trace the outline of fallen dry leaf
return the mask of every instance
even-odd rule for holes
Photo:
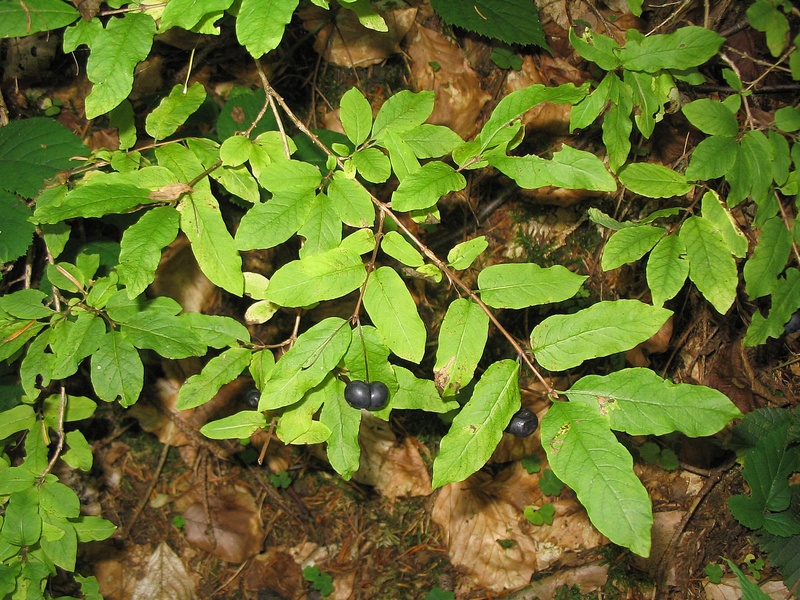
[[[196,595],[186,568],[182,561],[169,546],[166,542],[162,542],[153,553],[148,562],[144,576],[139,581],[132,596],[132,600],[162,600],[166,598],[173,600],[193,600]]]
[[[709,583],[705,585],[704,590],[707,600],[738,600],[742,598],[743,594],[741,586],[737,578],[733,574],[722,578],[721,582],[718,584]],[[777,581],[770,581],[758,586],[766,596],[775,600],[785,600],[791,597],[792,593],[788,589],[783,582]]]
[[[266,597],[270,594],[289,600],[293,600],[301,595],[304,586],[301,567],[285,548],[274,547],[261,554],[257,555],[248,566],[243,576],[243,586],[246,591],[253,593],[255,597]]]

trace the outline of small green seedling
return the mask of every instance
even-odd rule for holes
[[[303,576],[305,580],[311,583],[314,589],[324,596],[328,596],[333,593],[335,589],[332,578],[329,574],[321,572],[316,566],[308,566],[303,569]]]
[[[172,523],[175,527],[179,529],[183,529],[185,527],[186,523],[186,518],[181,515],[177,515],[172,518]]]
[[[281,489],[286,489],[291,485],[292,481],[287,471],[281,471],[275,474],[270,475],[270,481],[276,488]]]
[[[540,526],[545,524],[552,525],[553,523],[555,513],[555,509],[552,504],[547,503],[537,509],[537,508],[531,505],[525,507],[523,513],[526,519],[531,523],[535,525]]]
[[[710,583],[716,584],[720,583],[722,578],[723,572],[722,565],[715,563],[709,563],[705,568],[705,573]]]
[[[455,596],[452,591],[444,590],[436,586],[429,591],[425,596],[425,600],[455,600]]]
[[[542,460],[538,455],[532,454],[524,456],[521,460],[521,464],[528,474],[536,473],[540,472],[541,468]]]
[[[561,494],[564,484],[550,469],[545,469],[539,481],[539,487],[544,494],[550,496],[557,496]]]

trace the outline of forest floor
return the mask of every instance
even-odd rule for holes
[[[545,598],[736,598],[740,593],[736,579],[727,574],[719,585],[709,583],[705,567],[729,559],[775,585],[775,599],[788,595],[775,571],[757,562],[760,555],[750,533],[729,514],[727,499],[745,490],[740,464],[724,444],[726,435],[696,441],[674,435],[656,439],[624,438],[654,505],[653,551],[647,560],[611,544],[592,527],[573,493],[552,480],[537,434],[527,440],[504,439],[488,466],[464,482],[431,491],[430,466],[446,426],[436,417],[412,412],[395,415],[389,424],[368,418],[362,426],[362,466],[351,482],[335,474],[318,447],[286,447],[267,433],[234,448],[204,440],[193,423],[179,425],[181,441],[172,436],[177,423],[165,419],[157,404],[175,395],[181,380],[175,365],[152,365],[151,383],[140,405],[126,412],[114,405],[103,405],[85,431],[95,450],[95,470],[87,477],[72,475],[88,513],[100,514],[120,527],[111,541],[85,545],[77,570],[97,575],[106,598],[346,599]],[[343,16],[334,35],[322,12],[308,8],[290,25],[282,48],[266,58],[271,84],[315,128],[340,129],[335,109],[343,91],[357,85],[376,108],[400,89],[435,89],[438,104],[431,122],[445,124],[469,140],[502,95],[531,83],[582,83],[593,75],[567,42],[566,26],[584,21],[623,41],[626,28],[666,33],[681,25],[703,23],[703,3],[685,2],[631,17],[624,3],[558,1],[541,12],[551,51],[511,48],[520,69],[499,68],[490,58],[493,49],[488,40],[445,28],[425,2],[389,10],[390,37],[371,35]],[[556,189],[507,192],[508,182],[492,172],[472,179],[464,192],[442,202],[442,225],[426,238],[433,248],[476,234],[488,236],[491,255],[546,265],[560,264],[589,277],[587,287],[594,298],[640,297],[647,292],[642,268],[632,265],[604,274],[598,266],[607,232],[586,217],[589,205],[632,218],[662,205],[614,196],[586,198],[579,192]],[[688,285],[668,306],[675,311],[670,327],[637,351],[589,365],[597,373],[627,365],[647,366],[674,380],[702,384],[724,391],[744,413],[763,406],[793,407],[800,391],[800,340],[787,336],[755,348],[744,348],[741,338],[755,306],[742,295],[728,315],[719,315]],[[91,148],[114,147],[115,130],[83,118],[82,106],[88,87],[83,73],[57,51],[59,40],[42,36],[30,47],[7,45],[4,93],[11,114],[33,115],[54,104],[60,108],[59,120],[83,136]],[[256,89],[260,84],[251,60],[225,43],[227,34],[200,43],[191,75],[223,103],[234,87]],[[746,82],[759,79],[770,59],[763,35],[739,24],[745,20],[743,2],[716,2],[710,23],[729,40],[730,56]],[[146,112],[157,94],[184,80],[194,39],[161,38],[137,75],[134,102]],[[543,152],[565,141],[588,150],[599,146],[599,131],[568,135],[568,112],[561,107],[545,106],[525,117],[532,149]],[[652,160],[673,167],[681,165],[700,138],[679,112],[665,116],[651,140],[636,141]],[[765,117],[796,99],[795,92],[753,94],[752,109]],[[549,403],[534,381],[523,381],[523,403],[542,416]],[[415,295],[434,323],[442,318],[445,302],[419,285]],[[526,331],[542,313],[509,311],[499,317],[513,331]],[[534,525],[523,516],[526,506],[554,506],[553,524]],[[703,93],[717,99],[726,92],[717,72],[709,71]],[[249,384],[240,380],[223,390],[221,402],[240,402]],[[777,71],[760,82],[775,89],[791,80]],[[511,352],[500,339],[488,352],[503,357]],[[742,221],[743,231],[753,245],[755,234]],[[207,306],[227,302],[216,297],[200,301]],[[236,305],[220,309],[236,315]]]

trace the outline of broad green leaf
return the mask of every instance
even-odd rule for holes
[[[3,412],[3,419],[0,425],[0,439],[5,439],[21,431],[26,431],[32,428],[36,421],[36,415],[33,409],[30,405],[18,405]]]
[[[732,137],[737,135],[739,126],[735,117],[727,107],[720,102],[706,98],[702,98],[684,105],[681,110],[691,124],[698,128],[702,132],[712,136],[723,136]]]
[[[630,98],[623,98],[622,105],[616,103],[610,107],[603,119],[602,130],[602,139],[607,150],[609,167],[612,172],[616,172],[626,163],[631,147],[630,136],[633,126],[631,119],[632,102]]]
[[[7,324],[0,324],[0,360],[5,360],[12,356],[40,331],[45,327],[45,323],[31,320],[26,322],[15,321]]]
[[[114,524],[100,517],[88,516],[83,515],[71,521],[78,537],[78,541],[81,543],[104,540],[110,537],[117,528]]]
[[[35,338],[28,346],[19,367],[19,377],[22,388],[29,397],[36,397],[39,393],[39,387],[44,388],[48,386],[52,378],[50,376],[54,355],[45,351],[49,345],[50,328],[41,335]]]
[[[783,132],[792,133],[800,130],[800,108],[791,106],[785,106],[775,111],[774,116],[774,122],[776,127]]]
[[[99,398],[107,402],[112,402],[118,399],[123,407],[131,406],[136,402],[142,389],[144,372],[143,365],[136,348],[119,332],[112,330],[107,333],[103,342],[91,359],[91,377],[94,390]]]
[[[359,174],[366,180],[373,183],[383,183],[392,175],[392,167],[390,159],[382,151],[377,148],[364,148],[353,153],[352,162]],[[412,152],[409,145],[409,152]]]
[[[0,129],[0,189],[29,198],[34,198],[47,180],[54,177],[61,171],[79,166],[73,157],[85,155],[86,149],[79,138],[66,127],[51,118],[30,118],[9,123]]]
[[[532,263],[507,263],[492,265],[482,270],[478,277],[481,299],[488,305],[495,308],[512,308],[516,309],[562,301],[572,297],[578,292],[586,277],[575,274],[560,265],[544,268]]]
[[[357,16],[360,24],[365,28],[384,33],[388,32],[388,26],[383,18],[373,7],[369,0],[342,0],[346,8],[353,11]]]
[[[620,65],[619,52],[620,48],[619,44],[611,38],[603,35],[590,29],[586,28],[583,34],[579,36],[573,27],[569,29],[569,39],[571,44],[583,58],[595,63],[602,69],[606,71],[615,71]]]
[[[137,136],[134,111],[130,101],[124,100],[108,113],[109,125],[117,129],[119,140],[119,147],[122,156],[128,158],[131,156],[126,151],[136,146]]]
[[[169,0],[161,17],[159,31],[163,32],[171,28],[176,27],[190,31],[200,29],[210,19],[215,22],[232,4],[232,0]],[[202,32],[211,33],[206,31]]]
[[[261,389],[270,376],[275,364],[275,360],[273,352],[267,348],[263,350],[252,352],[251,362],[249,368],[250,373],[257,387]]]
[[[39,491],[36,487],[10,493],[6,506],[2,532],[4,541],[18,547],[31,546],[39,542],[42,532],[42,520],[39,514]]]
[[[659,73],[655,75],[647,73],[631,71],[624,71],[624,81],[633,91],[633,102],[638,108],[634,116],[637,127],[644,137],[649,139],[653,132],[656,124],[662,119],[665,111],[664,105],[671,100],[668,95],[669,91],[674,88],[674,82],[666,75],[668,79],[666,86]]]
[[[661,306],[676,295],[682,288],[689,273],[689,264],[686,258],[686,247],[679,235],[668,235],[660,240],[652,250],[646,266],[646,277],[652,296],[653,306]]]
[[[249,325],[258,324],[262,324],[268,321],[280,310],[280,306],[268,300],[260,300],[250,305],[246,310],[244,316],[245,322]]]
[[[749,260],[745,263],[743,271],[747,294],[752,299],[768,295],[773,291],[778,282],[778,277],[785,269],[792,247],[792,236],[781,216],[777,216],[767,220],[761,231],[759,239]]]
[[[306,193],[316,190],[321,181],[321,176],[318,168],[309,163],[296,160],[279,160],[265,165],[258,176],[259,183],[266,189],[276,195],[283,192]]]
[[[455,246],[448,252],[447,259],[448,265],[454,269],[459,270],[463,270],[469,268],[477,257],[487,249],[488,243],[484,236],[479,236],[472,239],[460,243]]]
[[[302,226],[298,229],[298,234],[305,238],[305,242],[299,252],[299,258],[304,258],[336,248],[342,242],[342,222],[335,208],[325,194],[318,194],[310,204],[310,211]]]
[[[742,136],[734,165],[726,175],[726,179],[731,186],[727,199],[729,206],[734,206],[749,195],[757,203],[764,202],[768,197],[772,179],[773,148],[764,134],[756,130],[749,130]]]
[[[323,405],[319,420],[331,430],[331,434],[327,441],[326,453],[331,465],[343,479],[349,480],[359,467],[361,449],[358,440],[359,429],[361,418],[361,411],[355,410],[347,404],[344,398],[345,383],[335,378],[333,385],[336,387],[329,400]]]
[[[208,190],[199,190],[184,197],[178,204],[181,230],[185,233],[192,246],[192,251],[202,271],[211,282],[237,296],[242,296],[244,285],[241,258],[236,248],[234,241],[225,224],[216,198]]]
[[[187,329],[191,331],[197,342],[216,348],[222,348],[235,345],[239,342],[250,343],[250,337],[248,329],[234,318],[217,315],[208,315],[197,312],[183,312],[178,317],[180,323]]]
[[[313,189],[308,190],[297,190],[281,191],[265,202],[256,204],[248,210],[241,220],[235,236],[236,247],[241,251],[267,249],[277,246],[288,240],[302,227],[312,210],[316,196]]]
[[[375,211],[370,194],[357,180],[349,178],[343,171],[336,171],[327,189],[327,195],[339,216],[341,222],[354,227],[371,227],[375,220]]]
[[[406,176],[392,195],[392,208],[398,211],[403,212],[426,209],[436,205],[439,199],[450,192],[462,190],[466,185],[466,179],[452,167],[444,162],[433,161],[423,165],[420,169]]]
[[[504,430],[516,410],[520,408],[519,365],[515,360],[502,360],[494,363],[488,367],[475,386],[472,396],[454,419],[448,432],[441,440],[439,455],[434,459],[432,483],[434,489],[450,483],[463,481],[483,466],[489,459],[502,438]]]
[[[607,73],[596,89],[573,107],[570,114],[570,133],[572,133],[577,129],[584,129],[594,122],[605,108],[609,99],[609,92],[615,80],[620,81],[614,73]],[[570,36],[574,35],[571,30]]]
[[[76,9],[68,3],[58,0],[17,0],[0,2],[0,38],[26,37],[40,32],[56,30],[66,26],[78,19],[80,15]]]
[[[44,305],[42,302],[48,299],[45,293],[37,289],[30,288],[17,291],[0,297],[0,309],[9,315],[19,319],[41,319],[50,317],[56,314],[54,310]]]
[[[66,440],[69,450],[62,455],[62,459],[71,467],[88,473],[92,470],[93,458],[92,447],[88,442],[83,434],[80,430],[74,430],[66,433]]]
[[[351,330],[343,319],[330,317],[317,324],[298,337],[291,349],[278,360],[268,379],[261,388],[261,396],[258,409],[262,411],[289,406],[297,402],[311,389],[318,385],[335,368],[346,352],[351,342]]]
[[[419,363],[424,355],[426,340],[425,326],[418,313],[416,305],[407,287],[395,270],[390,267],[381,267],[371,273],[367,283],[363,298],[364,306],[373,323],[383,336],[387,344],[396,355],[412,362]]]
[[[0,189],[0,211],[3,215],[4,226],[0,230],[0,263],[6,263],[14,261],[26,253],[33,240],[35,226],[30,220],[33,212],[16,196]],[[0,162],[0,172],[4,168]]]
[[[236,33],[239,43],[246,48],[250,55],[257,59],[274,49],[278,46],[284,34],[285,26],[290,22],[292,15],[299,4],[299,0],[242,0],[236,20]]]
[[[340,103],[340,117],[344,130],[351,142],[356,146],[362,144],[368,137],[370,133],[372,125],[372,109],[370,104],[363,95],[357,88],[350,88],[342,97]]]
[[[64,484],[57,481],[46,481],[39,486],[40,494],[39,504],[41,513],[48,513],[54,516],[58,516],[74,518],[79,516],[81,508],[80,500],[74,491]]]
[[[403,90],[387,99],[378,112],[375,118],[372,130],[374,139],[383,140],[389,130],[396,134],[402,134],[424,123],[433,111],[434,105],[434,91],[424,91],[416,93],[407,90]]]
[[[65,320],[52,330],[50,344],[55,356],[51,365],[50,376],[54,379],[65,379],[77,372],[80,362],[95,352],[103,340],[106,330],[105,323],[102,318],[91,312],[81,312],[75,321]]]
[[[424,264],[424,260],[416,248],[399,233],[395,231],[390,231],[385,234],[381,240],[381,248],[385,253],[407,266],[414,267],[418,267]]]
[[[321,301],[341,297],[358,288],[362,285],[366,276],[366,270],[360,256],[345,248],[336,248],[326,252],[290,262],[277,270],[272,276],[267,292],[270,300],[282,306],[302,307],[311,305]]]
[[[57,566],[67,571],[74,571],[77,554],[77,535],[72,525],[68,520],[42,512],[42,535],[39,542],[42,550],[53,562]]]
[[[509,44],[534,45],[544,48],[548,48],[536,5],[524,0],[475,0],[467,7],[461,2],[450,0],[434,0],[430,3],[445,22],[494,39],[498,39]]]
[[[219,149],[219,158],[223,161],[223,165],[235,167],[243,164],[249,160],[253,144],[250,139],[242,135],[235,135],[224,140]]]
[[[632,457],[609,428],[608,418],[600,414],[595,408],[574,402],[557,402],[550,409],[541,422],[541,439],[551,468],[556,476],[573,489],[595,527],[615,544],[626,547],[641,556],[649,556],[653,520],[651,502],[647,491],[634,473]]]
[[[241,411],[227,417],[209,422],[200,428],[200,433],[211,439],[243,439],[248,438],[254,433],[260,429],[265,428],[267,424],[264,413],[257,411]]]
[[[84,396],[79,396],[67,395],[67,404],[64,416],[64,422],[74,422],[90,418],[95,413],[97,406],[95,401]],[[61,398],[60,394],[53,394],[44,400],[42,408],[44,416],[44,420],[46,424],[56,430],[57,428],[60,410]]]
[[[395,132],[391,129],[387,129],[380,143],[389,153],[389,157],[391,168],[399,181],[401,182],[409,175],[419,170],[421,166],[416,156],[411,148],[405,141],[402,135]]]
[[[436,158],[449,154],[464,142],[456,132],[445,126],[424,123],[404,133],[403,138],[419,159]]]
[[[722,177],[730,171],[736,161],[739,145],[734,137],[722,136],[711,136],[701,141],[692,152],[689,164],[685,172],[686,178],[690,181],[702,181]]]
[[[661,378],[650,369],[642,368],[629,368],[603,376],[593,375],[585,376],[572,385],[566,394],[572,402],[579,402],[591,406],[609,419],[611,429],[634,435],[663,435],[678,431],[690,437],[710,436],[718,432],[733,419],[739,418],[743,415],[724,394],[714,389],[698,385],[675,384]]]
[[[200,373],[193,375],[182,385],[178,395],[176,409],[183,410],[193,408],[204,404],[209,401],[215,396],[222,386],[236,379],[249,365],[252,353],[249,349],[236,347],[227,350],[209,361]]]
[[[562,371],[579,365],[586,360],[626,351],[645,341],[657,333],[673,312],[666,309],[651,306],[635,300],[618,300],[614,301],[603,301],[569,315],[555,315],[547,318],[534,328],[531,334],[531,348],[538,362],[546,369],[553,371]]]
[[[623,68],[634,71],[643,71],[652,73],[667,69],[684,70],[702,65],[715,55],[725,40],[713,30],[697,26],[682,27],[671,34],[657,34],[637,40],[628,40],[624,46],[617,54]]]
[[[738,275],[735,261],[721,234],[717,232],[712,223],[705,218],[694,216],[689,218],[684,222],[679,234],[686,247],[686,253],[689,264],[689,277],[703,295],[720,314],[725,314],[735,299]]]
[[[138,221],[124,231],[120,244],[119,264],[116,268],[120,282],[126,286],[126,292],[131,299],[142,293],[154,280],[156,270],[160,261],[162,249],[177,237],[180,215],[173,207],[155,207],[143,214]]]
[[[394,401],[394,396],[398,389],[398,384],[393,365],[389,364],[388,357],[391,352],[380,332],[373,326],[355,326],[352,333],[352,340],[349,348],[343,359],[344,366],[350,380],[372,381],[380,381],[386,385],[390,393],[390,402],[384,411],[387,416],[393,407]]]
[[[386,410],[392,409],[423,410],[429,413],[446,413],[459,408],[458,400],[441,398],[433,381],[429,379],[419,379],[409,370],[399,366],[393,366],[399,388],[391,399],[391,404]],[[375,414],[380,417],[384,411]]]
[[[790,27],[787,17],[777,7],[781,5],[770,1],[758,0],[750,5],[746,12],[747,20],[753,28],[766,34],[767,47],[773,57],[779,57],[788,42]]]
[[[748,242],[746,238],[739,228],[727,207],[715,192],[709,191],[704,194],[701,203],[701,207],[702,217],[710,222],[723,238],[732,254],[738,258],[744,258],[748,249]]]
[[[666,198],[684,195],[692,189],[693,185],[687,181],[686,177],[666,167],[652,163],[631,163],[626,165],[619,170],[619,179],[622,184],[631,191],[646,197],[655,198]]]
[[[614,233],[608,240],[603,250],[601,266],[604,271],[609,271],[617,268],[625,264],[637,261],[650,251],[666,233],[664,229],[648,225],[642,225],[633,227],[624,228]]]
[[[86,117],[90,120],[110,111],[128,97],[133,87],[133,73],[135,66],[149,55],[156,26],[152,17],[142,12],[127,12],[121,17],[111,17],[104,30],[98,32],[94,37],[86,68],[88,78],[93,84],[92,90],[85,100]]]
[[[614,191],[617,187],[616,182],[598,157],[591,153],[564,145],[560,151],[555,153],[550,161],[534,155],[520,156],[492,155],[489,160],[490,164],[515,180],[520,187],[527,189],[535,189],[547,186],[554,186],[569,189],[583,189],[595,191]]]
[[[434,368],[435,383],[444,396],[452,396],[471,381],[479,361],[483,354],[488,337],[489,317],[476,303],[461,297],[451,303],[441,324]]]
[[[100,217],[110,214],[117,214],[130,212],[142,206],[160,201],[156,198],[152,198],[150,190],[127,183],[116,182],[121,179],[114,174],[110,174],[95,178],[86,183],[75,188],[66,194],[63,201],[60,205],[51,205],[38,206],[35,212],[35,217],[39,223],[56,223],[70,218],[81,217]]]
[[[187,324],[176,316],[160,313],[148,313],[144,312],[135,315],[121,324],[120,330],[127,340],[139,348],[145,348],[152,349],[163,357],[175,359],[187,358],[191,356],[202,356],[207,350],[205,343],[197,338]]]
[[[375,247],[376,243],[374,232],[368,228],[361,228],[344,238],[340,244],[338,249],[348,251],[354,254],[361,255],[373,251]]]
[[[324,402],[335,401],[339,390],[337,378],[329,374],[322,383],[308,392],[301,401],[286,409],[280,416],[275,432],[279,439],[286,444],[318,444],[327,441],[331,434],[331,429],[312,417],[317,413]]]
[[[205,88],[200,82],[196,82],[187,89],[182,83],[174,86],[167,97],[163,98],[157,107],[146,117],[145,126],[146,132],[156,140],[163,140],[171,135],[202,105],[206,98]]]
[[[786,137],[774,131],[768,131],[768,140],[772,146],[773,150],[772,175],[774,181],[778,186],[782,186],[787,183],[792,165],[792,156],[791,158],[789,143]]]

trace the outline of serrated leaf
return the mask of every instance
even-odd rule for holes
[[[290,262],[277,270],[271,278],[267,293],[272,301],[282,306],[307,306],[325,300],[341,297],[358,288],[362,285],[366,276],[366,270],[360,256],[345,248],[336,248],[326,252]]]
[[[56,30],[66,26],[80,18],[79,12],[71,5],[59,0],[18,0],[0,3],[0,22],[2,26],[0,33],[0,38],[26,37],[40,32]]]
[[[682,226],[679,234],[686,247],[686,252],[689,263],[689,277],[703,295],[720,314],[725,314],[735,299],[738,276],[735,261],[721,234],[717,232],[711,222],[701,217],[688,217]]]
[[[231,348],[211,359],[203,368],[201,372],[188,378],[179,391],[176,408],[182,410],[193,408],[204,404],[209,401],[215,396],[222,386],[232,381],[240,375],[249,365],[252,353],[248,348]]]
[[[72,168],[79,164],[72,157],[84,155],[86,148],[75,134],[55,120],[47,118],[30,118],[9,123],[0,129],[0,188],[27,198],[34,198],[47,180],[56,176],[60,171]]]
[[[301,399],[306,392],[319,384],[335,368],[346,352],[351,342],[351,330],[343,319],[330,317],[317,324],[298,337],[291,349],[278,360],[268,379],[261,388],[261,394],[258,411],[270,410],[292,405]]]
[[[251,207],[242,218],[235,237],[236,248],[243,251],[265,249],[271,248],[279,245],[291,238],[303,225],[311,212],[316,196],[313,189],[284,191],[277,193],[270,199],[263,203],[258,203]]]
[[[209,422],[200,428],[200,433],[211,439],[223,440],[224,439],[243,439],[248,438],[254,433],[260,429],[265,428],[267,424],[264,413],[257,411],[241,411],[233,415],[220,419]]]
[[[635,553],[646,557],[650,554],[651,532],[653,520],[651,503],[647,491],[634,473],[632,457],[608,427],[608,420],[592,407],[571,402],[558,402],[553,405],[543,419],[541,425],[541,439],[551,468],[557,477],[573,489],[595,527],[614,543],[629,548]]]
[[[621,168],[618,174],[620,182],[631,191],[646,197],[655,198],[666,198],[684,195],[692,189],[693,184],[687,182],[686,177],[664,166],[652,163],[630,163]]]
[[[620,46],[614,39],[603,35],[588,28],[584,30],[583,34],[579,36],[573,27],[569,29],[569,39],[571,44],[583,58],[595,63],[602,69],[609,72],[617,69],[620,65],[620,60],[618,56]]]
[[[344,396],[345,383],[337,379],[333,382],[337,388],[330,398],[323,406],[319,420],[331,430],[331,434],[327,441],[326,453],[331,465],[343,479],[349,480],[359,467],[361,450],[358,439],[359,429],[361,418],[361,411],[355,410],[346,403]]]
[[[357,181],[348,177],[341,171],[336,171],[327,189],[327,194],[342,222],[353,227],[371,227],[375,220],[375,210],[369,192]]]
[[[444,396],[452,396],[471,381],[485,347],[488,336],[489,316],[475,303],[463,297],[450,303],[439,331],[439,340],[434,368],[435,382]]]
[[[372,128],[373,138],[383,141],[388,131],[392,132],[397,135],[402,134],[424,123],[432,113],[434,106],[434,91],[424,91],[416,93],[407,90],[403,90],[387,99],[376,115]]]
[[[673,312],[666,309],[651,306],[635,300],[601,301],[590,307],[568,315],[555,315],[547,318],[533,329],[531,336],[531,348],[538,362],[547,370],[560,371],[572,368],[587,360],[628,350],[655,335]]]
[[[250,55],[257,59],[277,47],[284,35],[285,26],[290,22],[292,15],[299,4],[299,0],[242,0],[236,20],[236,33],[239,43],[246,48]]]
[[[711,136],[701,141],[692,152],[689,165],[685,173],[687,179],[691,181],[701,181],[718,178],[727,174],[733,166],[737,155],[739,146],[735,138],[724,136]]]
[[[173,134],[203,103],[206,97],[205,87],[200,82],[196,82],[186,89],[183,84],[176,84],[170,92],[146,118],[145,125],[146,132],[156,140],[162,140]]]
[[[354,145],[358,146],[364,142],[369,136],[372,126],[372,109],[370,104],[361,92],[356,88],[350,88],[342,97],[340,103],[340,118],[345,132],[350,140]]]
[[[33,240],[33,235],[35,231],[35,225],[29,220],[33,213],[20,199],[4,190],[0,190],[0,211],[3,215],[4,224],[0,232],[0,264],[14,261],[26,253]],[[0,171],[2,171],[2,161],[0,157]]]
[[[564,145],[560,151],[554,153],[550,161],[534,155],[520,156],[492,155],[489,159],[489,163],[516,181],[519,186],[526,189],[535,189],[547,186],[554,186],[569,189],[584,189],[594,191],[615,191],[618,185],[598,157],[591,153]]]
[[[136,402],[142,389],[144,372],[143,365],[136,348],[119,332],[111,330],[107,333],[103,342],[91,358],[91,377],[94,390],[99,398],[107,402],[112,402],[118,399],[123,407],[131,406]]]
[[[617,268],[625,264],[637,261],[650,251],[667,232],[662,228],[646,225],[642,225],[622,229],[614,233],[608,240],[603,249],[601,265],[603,271],[609,271]]]
[[[110,111],[128,97],[132,89],[134,67],[149,55],[156,26],[152,17],[142,12],[129,12],[120,17],[112,17],[102,31],[98,31],[92,42],[92,50],[86,65],[87,75],[93,85],[92,90],[85,100],[86,118],[93,119]]]
[[[792,233],[787,229],[782,217],[776,216],[766,221],[760,233],[759,240],[753,251],[752,255],[744,265],[743,274],[748,296],[753,299],[771,294],[778,282],[778,277],[785,268],[792,248]]]
[[[62,203],[58,205],[52,204],[36,207],[35,217],[39,223],[56,223],[70,218],[81,217],[87,218],[104,216],[108,214],[118,214],[130,212],[142,206],[153,203],[159,200],[151,198],[151,191],[133,184],[120,182],[118,177],[111,174],[102,177],[98,177],[83,185],[78,186],[66,194]]]
[[[641,368],[629,368],[603,376],[593,375],[585,376],[573,384],[566,394],[572,402],[580,402],[593,407],[609,419],[611,429],[625,432],[631,435],[663,435],[678,431],[690,437],[710,436],[718,432],[732,420],[743,416],[738,409],[722,392],[701,385],[675,384],[662,378],[649,369]]]
[[[618,54],[622,67],[629,70],[654,73],[666,69],[684,70],[702,65],[715,55],[725,40],[713,30],[697,26],[682,27],[671,34],[656,34],[637,40],[628,40]]]
[[[669,235],[661,239],[652,250],[647,263],[646,274],[648,285],[651,291],[653,306],[661,306],[676,295],[682,288],[689,273],[689,264],[686,258],[686,246],[678,235]]]
[[[452,167],[444,162],[432,161],[421,166],[421,168],[406,176],[392,195],[392,208],[398,211],[403,212],[426,209],[435,206],[439,199],[450,192],[462,190],[466,185],[466,179]]]
[[[177,237],[180,215],[173,207],[155,207],[142,215],[138,221],[124,231],[120,244],[119,264],[116,268],[121,283],[126,286],[128,297],[133,298],[141,294],[154,279],[156,269],[160,261],[162,249]]]
[[[381,240],[381,248],[385,253],[407,266],[414,267],[418,267],[424,264],[423,258],[414,246],[409,242],[398,232],[391,231],[385,234]]]
[[[415,303],[405,284],[395,270],[389,267],[381,267],[371,273],[364,294],[364,306],[373,323],[382,334],[387,344],[396,355],[418,364],[424,355],[426,339],[425,326],[420,317]]]
[[[734,137],[738,132],[739,126],[735,117],[727,107],[720,102],[706,98],[702,98],[684,105],[681,110],[691,124],[698,128],[702,132],[712,136],[719,136]]]
[[[512,308],[517,309],[563,301],[575,295],[587,278],[573,273],[561,265],[545,268],[533,263],[507,263],[492,265],[482,270],[478,277],[481,299],[488,305],[495,308]]]
[[[447,259],[448,265],[454,269],[459,270],[463,270],[469,268],[477,257],[487,249],[488,243],[484,236],[479,236],[472,239],[460,243],[455,246],[448,252]]]
[[[489,366],[475,386],[472,396],[454,419],[448,432],[441,440],[439,455],[434,459],[432,485],[434,489],[450,483],[463,481],[486,463],[502,438],[504,429],[520,405],[519,372],[519,364],[512,360],[501,360]]]
[[[457,0],[433,0],[431,4],[445,22],[491,38],[498,39],[510,44],[535,45],[544,48],[548,48],[536,5],[525,0],[475,0],[466,6]]]

